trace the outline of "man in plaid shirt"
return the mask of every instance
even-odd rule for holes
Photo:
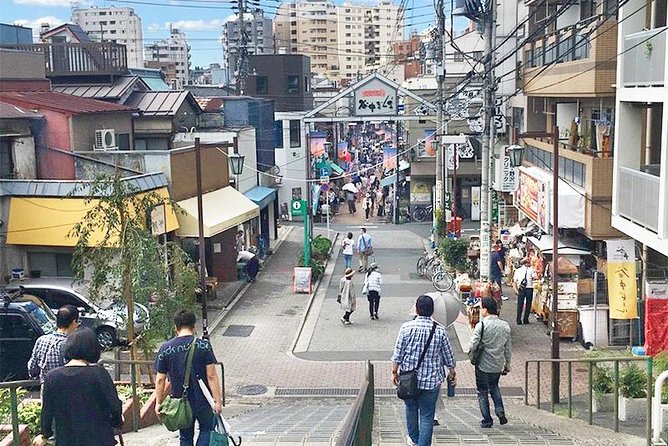
[[[67,336],[79,327],[79,312],[77,308],[71,305],[65,305],[59,309],[56,315],[57,328],[56,332],[39,337],[34,345],[31,357],[27,365],[30,378],[36,379],[38,376],[42,384],[47,373],[51,370],[65,365],[66,361],[61,352],[62,346],[67,338]]]
[[[417,371],[418,388],[422,391],[414,400],[405,400],[407,427],[409,438],[408,445],[427,446],[431,445],[435,408],[441,385],[445,378],[444,366],[449,369],[448,377],[454,380],[456,363],[453,353],[445,328],[437,324],[433,336],[420,367]],[[431,318],[434,308],[433,298],[423,294],[416,300],[416,318],[403,324],[399,332],[392,358],[392,382],[398,386],[399,370],[406,371],[415,369],[427,341],[434,322]]]

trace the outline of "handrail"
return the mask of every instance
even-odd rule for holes
[[[652,440],[654,444],[658,444],[660,440],[660,437],[663,425],[663,411],[661,407],[662,388],[665,381],[668,380],[668,370],[661,373],[656,380],[654,390],[654,398],[652,406],[653,421],[653,433]]]
[[[372,446],[372,440],[373,419],[374,407],[374,368],[370,361],[366,361],[365,380],[351,408],[346,417],[343,429],[341,434],[336,441],[336,446],[351,446],[355,445]]]
[[[18,411],[18,398],[17,389],[23,387],[31,387],[40,386],[40,380],[21,380],[17,381],[0,382],[0,389],[9,389],[10,393],[10,408],[11,414],[12,436],[12,446],[20,446],[19,428]]]
[[[591,426],[593,423],[593,368],[595,364],[613,362],[614,378],[613,388],[614,390],[614,431],[619,433],[619,362],[647,362],[647,407],[646,434],[647,445],[652,446],[652,415],[653,411],[652,402],[652,388],[653,358],[650,356],[637,356],[631,357],[591,358],[557,359],[543,359],[527,360],[525,363],[525,405],[529,405],[528,387],[529,367],[529,363],[536,363],[536,407],[541,410],[540,391],[540,385],[541,381],[540,366],[541,363],[563,363],[568,364],[568,417],[572,419],[572,367],[573,363],[586,363],[588,367],[588,421]],[[555,412],[555,406],[558,401],[551,400],[551,412]]]

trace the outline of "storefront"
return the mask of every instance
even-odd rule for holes
[[[277,191],[276,189],[263,186],[257,186],[252,189],[244,193],[245,197],[249,199],[257,205],[260,209],[260,234],[266,243],[266,248],[268,249],[270,241],[277,239],[277,224],[278,204]],[[256,240],[251,240],[252,244],[256,244]]]

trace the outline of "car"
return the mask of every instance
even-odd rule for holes
[[[55,312],[64,305],[72,305],[80,309],[82,325],[93,329],[97,335],[98,341],[101,347],[106,350],[127,339],[126,322],[127,306],[114,302],[104,302],[99,304],[88,298],[89,288],[86,282],[80,284],[74,283],[69,279],[28,279],[18,284],[25,292],[40,298]],[[148,325],[150,318],[148,308],[135,302],[134,321],[135,334],[141,333]]]
[[[33,296],[3,292],[0,302],[0,382],[28,379],[27,364],[30,358],[36,340],[41,336],[55,332],[57,328],[55,314],[40,300]]]

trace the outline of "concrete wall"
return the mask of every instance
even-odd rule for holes
[[[28,137],[13,138],[12,149],[12,154],[14,165],[14,173],[18,179],[36,179],[36,163],[35,142],[32,136],[26,136]]]
[[[117,142],[120,134],[127,134],[129,139],[129,150],[134,150],[134,144],[132,118],[131,113],[106,113],[84,114],[76,115],[71,118],[71,128],[72,134],[71,149],[74,151],[91,151],[95,144],[95,131],[103,129],[111,129],[115,130]]]
[[[176,200],[183,200],[195,196],[197,191],[195,152],[194,148],[173,152],[171,158],[171,183],[172,197]],[[202,184],[204,193],[223,188],[229,185],[229,171],[227,157],[215,147],[209,146],[203,146],[201,150]]]
[[[71,156],[49,149],[54,148],[71,151],[70,126],[70,119],[67,115],[48,110],[39,111],[44,115],[46,124],[44,130],[45,137],[41,140],[37,150],[37,161],[38,175],[40,179],[52,179],[75,180],[75,175],[74,162]]]
[[[310,88],[311,72],[311,59],[303,55],[278,55],[250,56],[250,71],[256,74],[247,78],[246,85],[246,95],[260,97],[275,100],[275,111],[306,111],[313,108],[313,95]],[[266,76],[268,81],[268,94],[257,94],[256,81],[256,76]],[[287,80],[290,75],[300,76],[299,91],[295,93],[288,93],[288,87]]]
[[[0,49],[0,79],[8,80],[15,79],[45,79],[45,73],[46,67],[44,57],[41,53],[22,52],[4,49]]]

